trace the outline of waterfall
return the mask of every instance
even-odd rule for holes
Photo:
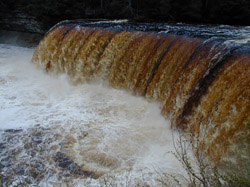
[[[119,31],[96,28],[84,27],[78,24],[59,24],[49,31],[40,42],[33,56],[32,61],[47,72],[56,73],[66,73],[73,83],[79,83],[92,80],[103,80],[108,82],[112,87],[124,89],[136,94],[161,103],[161,109],[163,116],[170,120],[173,127],[181,128],[190,137],[198,140],[198,146],[215,164],[227,167],[239,167],[249,165],[250,149],[250,104],[249,100],[250,92],[250,56],[249,50],[243,50],[233,46],[229,46],[224,42],[213,39],[208,40],[174,35],[150,33],[138,31]]]

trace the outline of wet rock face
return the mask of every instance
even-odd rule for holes
[[[20,32],[15,31],[3,30],[0,29],[0,44],[7,44],[20,46],[27,47],[36,47],[41,39],[43,35],[38,33]],[[17,98],[13,97],[9,99],[11,100],[15,100]]]
[[[15,11],[17,12],[2,12],[0,16],[0,26],[2,29],[9,30],[17,31],[22,32],[43,33],[45,32],[45,28],[44,30],[42,23],[38,21],[37,20],[36,18],[22,12]]]

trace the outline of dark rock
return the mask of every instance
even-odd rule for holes
[[[11,11],[1,12],[1,15],[2,19],[0,19],[0,25],[2,29],[15,31],[24,32],[40,33],[44,33],[44,31],[41,24],[37,20],[34,16],[31,16],[24,12],[22,12],[18,10],[15,10]]]

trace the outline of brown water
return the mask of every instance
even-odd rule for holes
[[[161,103],[162,114],[171,121],[171,125],[183,129],[189,137],[194,138],[200,149],[218,166],[235,169],[250,165],[250,101],[250,56],[249,50],[241,50],[224,42],[164,34],[160,34],[137,31],[118,31],[92,28],[75,25],[60,24],[47,34],[40,43],[35,52],[32,61],[45,70],[52,73],[66,73],[74,84],[94,80],[107,81],[112,87],[124,89],[136,94]]]

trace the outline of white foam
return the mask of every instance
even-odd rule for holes
[[[97,23],[121,23],[128,22],[128,20],[126,19],[120,19],[116,20],[111,20],[97,21],[92,22],[96,24]]]
[[[69,84],[65,75],[56,77],[50,76],[35,68],[35,66],[29,62],[35,49],[30,49],[4,45],[0,45],[0,129],[23,128],[38,124],[45,126],[60,126],[66,131],[71,132],[70,136],[77,137],[81,128],[88,132],[88,136],[81,140],[75,142],[70,154],[78,165],[88,165],[98,170],[103,165],[93,164],[96,160],[90,156],[87,161],[80,153],[85,150],[84,154],[88,152],[87,145],[92,146],[91,151],[96,155],[104,153],[109,157],[117,159],[117,166],[106,167],[107,175],[112,175],[121,178],[128,172],[132,179],[141,177],[142,173],[151,180],[158,175],[155,171],[156,167],[165,172],[178,173],[183,170],[178,162],[169,151],[174,151],[172,139],[172,133],[168,123],[160,114],[159,106],[155,103],[150,103],[143,98],[134,96],[124,91],[105,87],[100,84],[86,84],[75,86]],[[88,179],[94,184],[95,179]]]

